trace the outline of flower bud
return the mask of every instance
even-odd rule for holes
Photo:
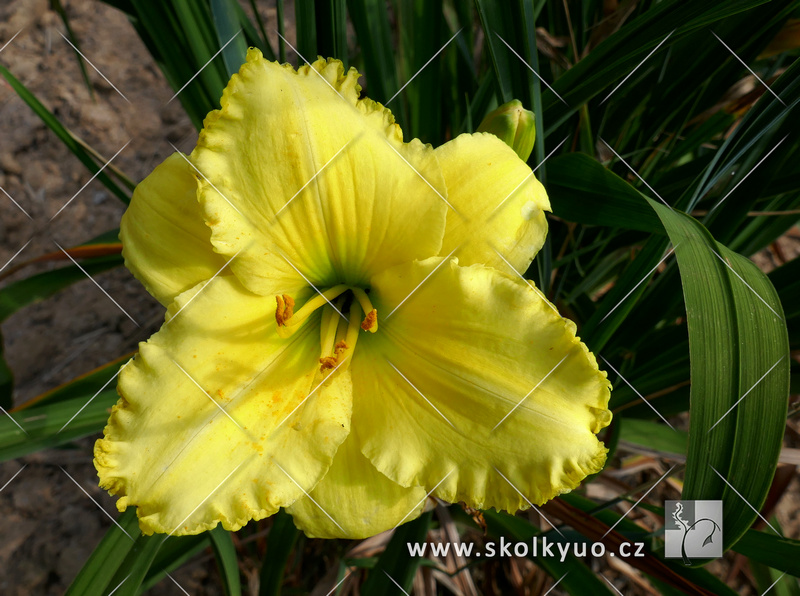
[[[521,102],[515,99],[499,107],[488,114],[477,128],[477,132],[488,132],[494,134],[512,148],[523,161],[527,161],[533,149],[535,138],[535,116],[533,112],[523,108]]]

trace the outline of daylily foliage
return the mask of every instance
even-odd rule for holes
[[[120,228],[127,267],[167,309],[166,321],[119,374],[120,399],[94,452],[101,486],[120,496],[117,507],[136,506],[144,533],[195,534],[218,525],[233,530],[285,507],[308,536],[364,538],[420,515],[428,495],[478,508],[522,509],[568,491],[604,465],[607,450],[595,435],[610,422],[608,381],[569,320],[562,318],[534,285],[520,278],[545,240],[549,205],[544,189],[513,150],[490,133],[464,134],[436,149],[415,140],[407,143],[388,109],[360,96],[359,73],[332,59],[297,69],[266,61],[257,50],[250,50],[247,61],[226,87],[220,109],[208,115],[194,152],[169,156],[137,189]]]

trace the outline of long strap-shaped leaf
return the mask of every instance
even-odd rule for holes
[[[683,499],[722,499],[724,503],[724,547],[730,547],[750,528],[767,494],[776,466],[782,440],[788,401],[789,377],[788,338],[783,312],[777,293],[765,275],[750,261],[718,244],[697,220],[647,199],[661,220],[676,250],[686,304],[691,360],[691,416],[687,464]]]
[[[593,214],[584,212],[583,223],[609,225],[607,211],[619,214],[616,223],[622,227],[634,227],[622,210],[639,211],[644,207],[652,208],[675,248],[688,318],[691,381],[690,434],[684,494],[685,499],[724,499],[724,546],[731,547],[752,524],[765,498],[776,467],[787,410],[790,366],[787,328],[780,300],[768,278],[753,263],[716,242],[701,223],[689,216],[646,198],[590,157],[574,154],[559,158],[551,164],[551,195],[553,204],[568,203],[570,212],[579,213],[578,205],[591,202],[580,198],[581,185],[567,180],[566,173],[572,171],[575,179],[590,179],[595,189],[605,189],[603,204]],[[600,306],[597,314],[580,332],[595,350],[619,324],[618,319],[604,315],[619,302],[613,291]],[[662,246],[651,255],[644,250],[632,264],[642,263],[633,274],[634,284],[651,275]],[[618,311],[629,311],[640,295],[638,290],[627,297]],[[621,278],[619,293],[628,292]],[[648,230],[657,222],[651,219],[646,226]]]

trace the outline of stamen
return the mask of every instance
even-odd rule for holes
[[[377,315],[377,311],[373,306],[368,296],[364,290],[360,288],[353,288],[352,291],[366,316],[362,322],[361,327],[364,331],[368,331],[374,333],[378,330]]]
[[[285,338],[289,337],[300,328],[301,324],[306,320],[319,308],[324,306],[349,289],[347,285],[341,284],[329,289],[322,293],[315,296],[308,301],[296,312],[293,310],[295,303],[291,297],[285,294],[281,296],[276,296],[277,307],[275,316],[278,327],[278,332],[281,337]]]
[[[358,335],[361,329],[358,322],[360,306],[355,300],[350,306],[349,321],[346,330],[345,339],[340,339],[343,327],[341,319],[337,330],[337,342],[334,348],[334,356],[327,356],[320,358],[320,370],[323,374],[332,369],[346,369],[349,365],[349,361],[352,357],[358,339]]]

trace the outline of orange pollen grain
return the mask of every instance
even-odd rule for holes
[[[277,307],[275,314],[276,321],[278,326],[286,326],[286,322],[293,316],[293,309],[295,305],[295,300],[290,296],[285,294],[281,296],[276,296]]]
[[[376,325],[377,321],[377,311],[378,310],[374,309],[367,313],[365,318],[361,324],[361,328],[366,331],[370,330]]]
[[[330,356],[326,356],[328,357],[323,357],[319,359],[321,364],[320,371],[330,370],[336,367],[337,363],[337,358]]]
[[[349,348],[344,340],[343,340],[337,343],[334,348],[334,352],[337,356]]]

